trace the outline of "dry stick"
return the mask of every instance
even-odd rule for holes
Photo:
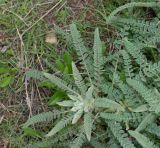
[[[29,78],[25,77],[25,83],[24,81],[25,85],[26,96],[26,100],[29,110],[29,117],[32,116],[32,107],[30,98],[28,92],[28,79]]]
[[[33,100],[35,92],[34,91],[34,87],[32,83],[31,86],[31,90],[30,99],[33,105]]]
[[[19,31],[17,27],[16,28],[20,41],[21,45],[21,49],[20,62],[20,67],[22,68],[24,65],[24,54],[23,49],[24,45],[23,41],[22,36]]]
[[[119,7],[112,12],[106,19],[106,23],[109,24],[110,24],[115,15],[119,12],[124,10],[124,9],[136,7],[160,7],[160,3],[158,2],[130,2],[132,3],[128,3],[124,5]]]
[[[43,72],[44,69],[41,61],[39,55],[38,57],[38,53],[37,55],[36,53],[38,61]]]
[[[67,2],[66,0],[60,7],[60,9],[59,7],[57,11],[56,9],[56,12],[57,14],[59,10],[63,8],[63,7]]]
[[[28,92],[28,79],[29,78],[25,77],[25,83],[24,81],[26,96],[26,100],[29,111],[29,116],[32,116],[32,107],[30,98]],[[23,67],[24,65],[24,56],[25,58],[23,50],[24,45],[23,41],[22,36],[19,31],[17,27],[16,30],[17,28],[17,32],[19,36],[21,43],[21,60],[20,58],[21,63],[20,66]],[[27,67],[27,63],[26,61],[26,65]]]
[[[36,82],[36,87],[39,98],[39,100],[40,100],[43,111],[45,111],[45,108],[43,106],[43,101],[38,87],[37,83]]]
[[[47,15],[55,8],[63,1],[61,0],[59,2],[50,9],[43,15],[35,22],[21,34],[22,36],[27,32],[41,20]]]

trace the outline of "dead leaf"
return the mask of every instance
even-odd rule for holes
[[[5,53],[9,46],[3,46],[0,50],[2,53]]]
[[[50,31],[46,34],[45,41],[46,43],[55,44],[57,44],[58,43],[57,38],[54,31]]]

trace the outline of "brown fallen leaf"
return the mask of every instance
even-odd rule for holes
[[[50,31],[46,34],[45,41],[46,43],[55,44],[57,44],[58,43],[57,38],[54,31]]]

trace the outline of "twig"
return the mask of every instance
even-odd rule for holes
[[[32,116],[32,112],[31,101],[29,97],[28,90],[28,79],[29,78],[25,77],[25,83],[24,81],[26,95],[26,99],[27,105],[29,109],[29,116]],[[20,39],[21,45],[21,54],[20,65],[22,69],[24,66],[24,57],[26,59],[24,55],[24,51],[23,50],[24,45],[22,37],[22,33],[21,35],[20,33],[17,27],[16,26],[17,32],[18,34]],[[27,60],[25,65],[27,66]]]
[[[29,117],[32,116],[32,112],[31,101],[29,97],[28,90],[28,79],[29,78],[25,77],[25,88],[26,96],[26,100],[29,110]]]
[[[39,63],[42,70],[44,70],[44,69],[39,56],[38,55],[37,53],[37,58]]]
[[[59,7],[61,8],[57,8],[59,9],[55,12],[57,13],[62,9],[65,4],[66,6],[67,1],[66,1]]]
[[[43,111],[45,111],[45,107],[44,109],[43,105],[44,107],[41,95],[37,84],[36,82],[36,87],[39,99],[42,107]]]
[[[17,27],[16,28],[20,41],[21,45],[21,50],[20,61],[20,65],[18,65],[22,68],[24,65],[24,54],[23,49],[24,45],[23,41],[22,36],[19,31]]]

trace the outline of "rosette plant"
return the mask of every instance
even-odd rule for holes
[[[75,134],[78,135],[72,143],[73,147],[80,147],[86,140],[91,141],[92,130],[95,130],[96,128],[94,124],[103,108],[108,108],[112,110],[120,112],[120,111],[124,111],[124,108],[118,103],[114,101],[101,96],[101,87],[103,79],[103,68],[105,61],[102,51],[102,43],[99,36],[99,32],[98,27],[95,31],[94,36],[94,41],[93,50],[90,50],[85,47],[79,32],[78,31],[75,24],[71,24],[70,29],[74,47],[75,47],[78,57],[78,62],[72,62],[72,67],[74,83],[71,84],[62,79],[54,74],[47,73],[42,71],[43,76],[59,88],[67,93],[68,98],[62,101],[57,103],[61,108],[64,108],[65,116],[62,115],[62,119],[57,122],[57,119],[53,128],[49,133],[44,136],[49,137],[53,136],[58,133],[68,125],[73,124],[79,133]],[[47,112],[31,117],[24,125],[24,127],[28,127],[30,125],[40,122],[45,121],[49,121],[55,118],[55,112]]]
[[[51,82],[52,83],[67,94],[65,99],[59,102],[54,106],[53,111],[45,112],[32,117],[24,124],[24,128],[37,123],[44,122],[46,123],[51,122],[47,127],[42,141],[29,145],[29,148],[41,147],[45,148],[52,147],[64,147],[79,148],[89,146],[96,148],[107,147],[105,146],[116,148],[122,147],[127,148],[134,148],[140,145],[147,148],[150,147],[158,147],[157,140],[159,136],[159,113],[160,111],[159,106],[160,102],[159,97],[160,96],[159,89],[159,70],[160,64],[157,62],[153,64],[145,55],[143,50],[140,50],[144,47],[131,43],[126,37],[121,42],[122,45],[120,50],[105,57],[103,56],[102,47],[102,43],[99,36],[99,30],[96,28],[94,35],[94,44],[92,50],[86,48],[78,31],[75,24],[70,25],[71,36],[75,50],[76,48],[77,56],[76,61],[72,63],[72,74],[62,75],[55,73],[53,74],[44,72],[40,72],[36,74],[32,71],[29,74],[35,77],[40,77]],[[48,127],[52,129],[46,134],[46,130],[48,131]],[[155,135],[156,139],[152,139]]]
[[[80,62],[78,67],[73,61],[72,63],[72,67],[74,82],[75,85],[71,85],[66,82],[63,80],[52,74],[47,73],[43,73],[45,77],[55,84],[56,85],[63,90],[67,92],[68,96],[69,99],[57,103],[59,106],[69,108],[69,113],[71,113],[72,124],[76,124],[80,119],[83,123],[84,131],[88,140],[90,141],[94,121],[96,117],[99,113],[100,112],[99,107],[103,107],[108,108],[119,111],[124,111],[124,108],[119,104],[114,101],[110,100],[106,98],[102,98],[100,95],[100,87],[102,83],[103,77],[103,66],[105,61],[102,52],[102,43],[99,36],[99,32],[98,27],[95,31],[94,36],[94,40],[93,53],[87,49],[84,45],[80,35],[77,29],[75,24],[72,24],[70,27],[73,43],[77,52],[78,58]],[[58,132],[57,127],[59,123],[45,136],[51,136]],[[80,71],[79,69],[81,69],[81,73]]]

